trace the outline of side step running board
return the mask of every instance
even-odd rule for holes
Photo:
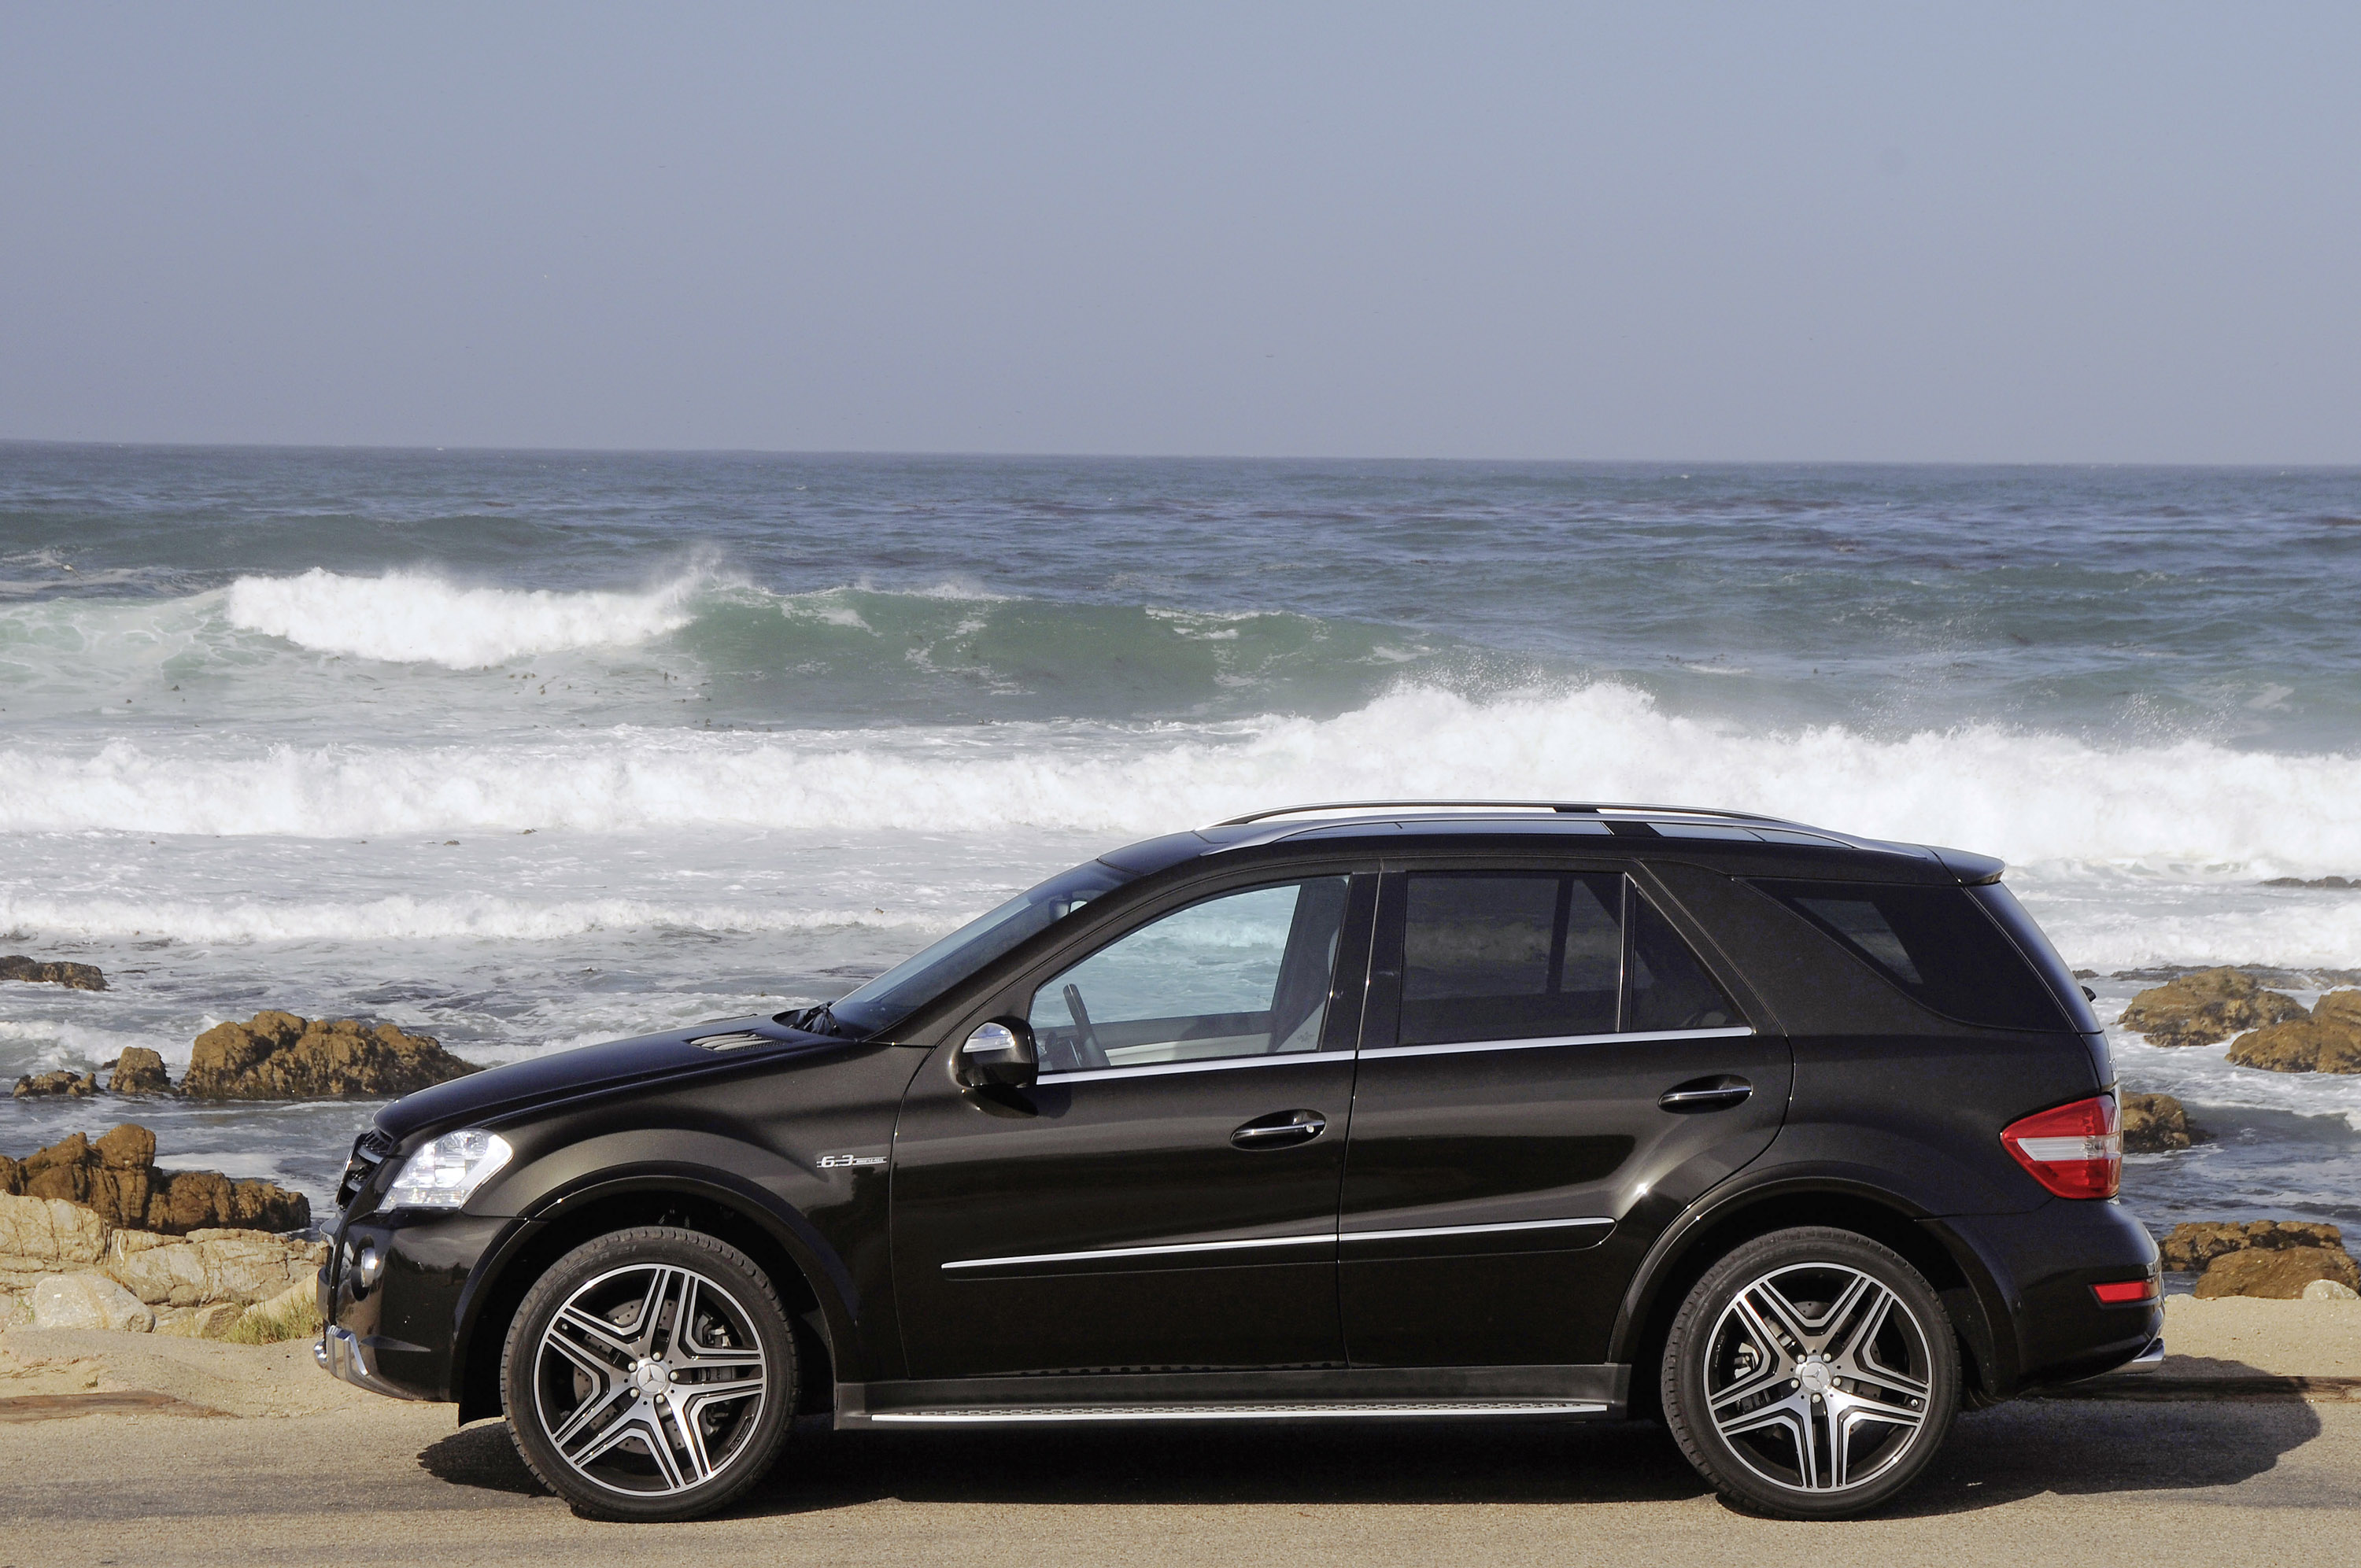
[[[1436,1402],[1363,1401],[1240,1404],[1114,1406],[1110,1405],[1014,1406],[897,1409],[840,1415],[838,1425],[911,1425],[1197,1420],[1284,1420],[1342,1418],[1495,1417],[1515,1415],[1589,1416],[1606,1415],[1609,1407],[1603,1402],[1564,1400],[1473,1400]]]

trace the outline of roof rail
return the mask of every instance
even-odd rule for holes
[[[1795,826],[1785,819],[1757,813],[1675,806],[1625,803],[1583,803],[1523,800],[1471,799],[1398,799],[1315,803],[1251,813],[1214,824],[1219,827],[1245,826],[1276,817],[1317,813],[1364,813],[1410,808],[1427,809],[1518,809],[1544,810],[1565,815],[1599,815],[1607,812],[1674,815]]]

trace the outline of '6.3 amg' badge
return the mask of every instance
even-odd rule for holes
[[[884,1155],[867,1156],[846,1153],[823,1155],[818,1161],[818,1168],[823,1169],[884,1166],[888,1158]]]

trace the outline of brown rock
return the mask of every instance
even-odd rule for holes
[[[2172,1272],[2202,1271],[2215,1258],[2236,1251],[2297,1248],[2343,1248],[2341,1231],[2333,1224],[2265,1221],[2243,1223],[2189,1223],[2176,1225],[2161,1244],[2162,1267]]]
[[[283,1012],[265,1011],[245,1024],[222,1024],[198,1036],[181,1090],[185,1095],[210,1099],[291,1100],[398,1097],[479,1069],[445,1051],[433,1037],[407,1034],[391,1025],[367,1025],[355,1020],[309,1021]]]
[[[0,957],[0,981],[56,983],[73,989],[91,991],[105,991],[107,986],[101,970],[94,966],[61,961],[38,961],[21,956]]]
[[[119,1057],[108,1083],[109,1091],[115,1094],[162,1094],[170,1092],[172,1088],[161,1055],[148,1047],[126,1047]]]
[[[2308,1012],[2291,997],[2264,989],[2242,970],[2225,967],[2183,974],[2164,985],[2141,992],[2119,1017],[2118,1024],[2146,1036],[2152,1046],[2198,1046],[2214,1044],[2240,1032],[2308,1017]]]
[[[2324,1019],[2316,1014],[2312,1018],[2267,1026],[2241,1036],[2227,1054],[2227,1060],[2235,1065],[2282,1072],[2361,1073],[2361,1017],[2348,1019],[2348,1011],[2341,1009]],[[2323,1005],[2332,1000],[2361,993],[2341,991],[2323,999]]]
[[[2266,1249],[2246,1249],[2223,1255],[2210,1265],[2195,1285],[2194,1295],[2202,1299],[2239,1296],[2280,1299],[2301,1299],[2306,1286],[2318,1279],[2332,1279],[2350,1288],[2361,1289],[2361,1269],[2342,1248],[2293,1246]]]
[[[240,1227],[276,1232],[307,1228],[312,1221],[307,1198],[264,1180],[235,1180],[215,1172],[176,1172],[154,1167],[154,1134],[136,1124],[123,1124],[93,1143],[79,1132],[10,1166],[6,1190],[27,1197],[61,1200],[93,1209],[111,1225],[175,1234],[210,1227]]]
[[[46,1073],[21,1077],[16,1080],[13,1092],[15,1099],[60,1096],[79,1098],[95,1094],[99,1091],[95,1073],[77,1074],[69,1070],[62,1069]]]
[[[2181,1103],[2169,1095],[2132,1092],[2120,1096],[2121,1128],[2126,1153],[2156,1153],[2185,1149],[2205,1137],[2191,1122]]]
[[[2319,997],[2312,1009],[2312,1018],[2316,1023],[2361,1031],[2361,989],[2342,989],[2327,992]]]

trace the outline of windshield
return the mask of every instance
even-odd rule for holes
[[[982,970],[987,964],[1092,900],[1134,879],[1135,874],[1093,861],[1054,877],[975,919],[831,1004],[828,1013],[849,1033],[872,1035],[882,1032],[935,996]]]

